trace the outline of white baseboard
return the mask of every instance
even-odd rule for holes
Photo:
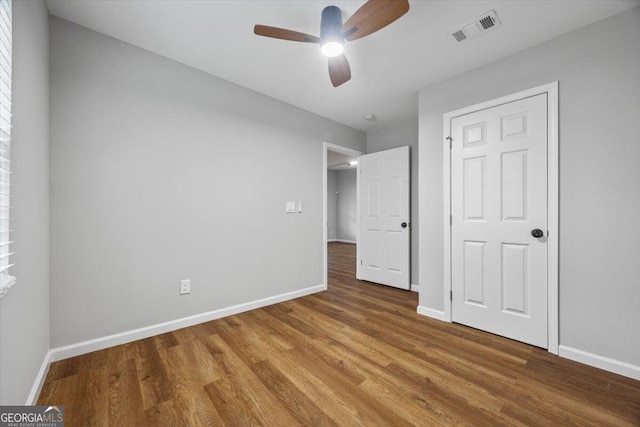
[[[53,362],[123,344],[198,324],[247,311],[327,290],[327,285],[323,284],[254,301],[178,319],[133,330],[123,332],[82,342],[60,347],[51,350],[50,362]]]
[[[328,244],[329,243],[335,242],[338,240],[334,239],[327,239]]]
[[[611,372],[631,378],[636,380],[640,380],[640,366],[635,365],[584,351],[562,345],[559,345],[559,356],[578,362]]]
[[[423,306],[418,306],[417,311],[417,313],[426,316],[442,321],[445,321],[445,315],[443,311],[441,311],[433,309]]]
[[[419,292],[419,285],[413,284],[410,285],[410,290],[414,292]]]
[[[30,406],[35,405],[38,397],[43,386],[50,367],[52,352],[51,350],[48,350],[44,358],[40,369],[27,399],[26,405]]]

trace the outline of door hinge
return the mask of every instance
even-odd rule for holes
[[[363,263],[361,259],[360,261],[360,265],[363,265]]]
[[[452,225],[452,215],[450,215],[450,225]]]
[[[452,148],[452,144],[453,138],[450,136],[446,137],[446,138],[449,142],[449,146],[450,150]]]
[[[450,290],[450,301],[454,300],[453,299],[453,292],[454,291]]]

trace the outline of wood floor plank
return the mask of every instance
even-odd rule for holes
[[[67,426],[263,426],[401,426],[451,426],[640,426],[640,382],[555,356],[541,349],[457,324],[442,322],[416,314],[417,293],[355,280],[355,245],[329,243],[329,285],[327,291],[53,363],[38,399],[39,405],[64,405]]]
[[[161,334],[153,337],[154,341],[155,341],[158,348],[166,348],[175,346],[180,345],[172,331],[167,333]]]
[[[261,422],[253,413],[245,401],[241,399],[232,382],[225,379],[221,379],[213,383],[209,384],[205,386],[205,390],[218,412],[225,425],[236,426],[260,426]]]
[[[237,355],[233,349],[234,342],[226,342],[216,334],[207,338],[216,350],[213,354],[221,369],[221,380],[208,384],[206,389],[211,397],[210,390],[222,391],[222,400],[214,400],[214,404],[221,414],[227,414],[226,423],[230,422],[228,406],[231,402],[235,402],[234,409],[242,404],[262,425],[293,426],[299,425],[296,419],[289,412],[250,369]]]
[[[268,360],[263,361],[252,365],[252,370],[279,400],[299,421],[303,425],[310,425],[319,427],[330,426],[337,426],[337,424],[330,418],[307,396],[299,389],[281,372]]]
[[[403,386],[416,393],[415,399],[422,403],[429,412],[440,414],[442,418],[456,420],[453,424],[468,424],[472,420],[472,424],[492,426],[497,425],[509,425],[516,424],[503,420],[502,414],[481,405],[476,405],[468,401],[467,397],[457,392],[448,385],[437,381],[433,381],[431,377],[418,375],[414,372],[393,363],[385,368],[397,381],[401,377]]]
[[[109,386],[109,373],[107,365],[79,373],[77,377],[76,396],[76,400],[81,403],[73,412],[78,419],[84,420],[86,426],[108,426],[109,420],[104,414],[108,413],[109,407],[109,398],[108,394]]]
[[[268,360],[299,390],[305,395],[335,422],[339,425],[367,425],[360,421],[360,416],[356,408],[351,405],[340,395],[338,390],[335,390],[323,382],[321,378],[316,377],[312,373],[305,369],[294,359],[289,351],[285,351]]]
[[[388,402],[388,407],[399,415],[405,418],[411,423],[420,425],[426,422],[430,425],[455,425],[454,419],[448,417],[440,411],[435,411],[432,406],[429,412],[425,412],[422,403],[414,400],[415,396],[407,389],[405,384],[401,387],[388,373],[386,368],[381,366],[361,355],[350,350],[344,351],[345,347],[326,338],[319,338],[314,349],[322,354],[332,354],[333,358],[340,359],[344,365],[348,365],[350,370],[355,370],[364,380],[357,385],[380,402]]]
[[[179,340],[183,340],[184,344],[179,346],[182,351],[182,361],[183,375],[196,385],[204,385],[220,379],[220,367],[210,358],[210,354],[205,344],[206,336],[201,337],[196,334],[187,334],[186,331],[193,331],[192,327],[178,330],[175,335]]]
[[[480,355],[475,359],[469,357],[474,352],[465,352],[464,348],[459,354],[454,354],[458,347],[444,349],[437,345],[427,347],[428,351],[424,349],[424,337],[417,334],[412,334],[407,328],[403,328],[403,334],[395,334],[394,328],[389,328],[388,322],[381,322],[374,316],[366,319],[366,324],[359,324],[363,321],[352,316],[346,315],[342,317],[343,322],[375,338],[381,339],[405,352],[436,363],[440,360],[447,360],[458,369],[467,368],[468,375],[475,375],[483,377],[488,377],[503,383],[508,382],[515,383],[516,376],[509,373],[509,369],[495,352],[484,357]],[[316,307],[316,309],[327,315],[332,313]],[[525,365],[526,360],[518,359],[519,366]]]
[[[77,410],[82,404],[82,400],[77,399],[77,385],[78,375],[69,375],[61,378],[51,383],[44,385],[41,393],[38,399],[38,405],[64,406],[65,412],[65,424],[76,425],[86,425],[81,413]],[[106,415],[106,412],[101,415]]]
[[[304,318],[311,316],[317,321],[323,322],[323,327],[328,329],[333,340],[355,347],[375,349],[377,355],[383,354],[389,363],[393,362],[414,371],[417,375],[424,376],[428,375],[435,381],[454,389],[460,388],[459,392],[464,393],[470,403],[479,406],[489,406],[494,409],[499,409],[501,401],[476,384],[456,375],[427,359],[422,359],[389,344],[382,338],[372,336],[354,327],[346,327],[331,329],[331,323],[323,313],[309,313],[299,307],[290,314]],[[289,305],[297,304],[293,302]]]
[[[194,359],[189,355],[193,352],[188,346],[179,345],[159,350],[166,370],[168,380],[172,388],[171,392],[173,396],[172,402],[175,409],[175,415],[179,420],[178,425],[223,425],[222,419],[209,399],[202,382],[197,373],[199,369],[190,369]],[[214,359],[209,359],[207,364],[215,364]],[[216,367],[215,371],[220,373],[220,368]],[[169,410],[166,407],[158,409]],[[213,378],[220,378],[218,374]]]
[[[139,384],[137,374],[137,370],[134,359],[130,359],[114,365],[109,366],[108,401],[108,419],[110,425],[143,425],[145,421],[144,408]]]
[[[166,370],[162,362],[160,354],[153,338],[148,338],[135,342],[137,353],[135,359],[144,408],[148,409],[172,398],[172,389],[166,374]]]
[[[279,328],[271,329],[266,326],[272,319],[272,317],[264,314],[263,312],[257,310],[252,312],[243,313],[242,320],[252,327],[249,328],[254,331],[254,333],[262,337],[268,337],[269,345],[273,347],[284,351],[289,350],[295,347],[299,339],[305,340],[309,339],[300,333],[296,338],[292,338],[287,334],[282,334]],[[290,333],[298,333],[297,331],[292,329]],[[263,317],[259,315],[263,313]]]
[[[315,338],[319,336],[317,330],[311,326],[299,320],[289,316],[290,309],[287,308],[284,303],[280,304],[266,307],[262,309],[273,316],[279,319],[291,327],[297,330],[301,333],[311,338]]]
[[[63,378],[77,374],[78,372],[74,359],[67,359],[58,362],[52,363],[46,378],[45,384],[49,384]]]
[[[167,400],[169,401],[164,401],[152,407],[145,410],[146,425],[151,426],[166,427],[189,426],[189,424],[184,420],[175,404],[174,400]]]

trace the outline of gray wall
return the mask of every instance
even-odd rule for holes
[[[12,197],[12,224],[15,255],[11,258],[15,265],[12,270],[17,279],[16,285],[0,300],[0,405],[25,404],[49,347],[49,153],[49,54],[48,13],[44,1],[13,1],[13,62]]]
[[[418,161],[418,120],[414,119],[409,121],[390,126],[371,132],[367,134],[367,153],[372,153],[405,146],[410,146],[410,175],[411,235],[411,283],[417,285],[419,281],[419,205],[418,201],[419,196]]]
[[[420,305],[439,310],[443,309],[443,183],[442,177],[443,113],[553,81],[559,80],[560,114],[560,344],[640,366],[640,220],[640,90],[640,7],[596,23],[502,60],[436,84],[420,91]]]
[[[51,186],[51,256],[52,348],[323,284],[323,141],[364,151],[366,141],[363,133],[71,23],[51,17]],[[304,213],[285,214],[285,201],[303,201]],[[178,296],[179,280],[191,278],[191,295]]]
[[[333,170],[328,170],[327,173],[327,240],[335,240],[337,235],[337,176],[338,172]]]
[[[357,222],[356,218],[357,212],[357,180],[356,169],[338,170],[337,177],[337,239],[351,241],[355,242],[357,238]]]

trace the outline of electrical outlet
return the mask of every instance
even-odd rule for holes
[[[183,279],[185,280],[181,280],[180,289],[180,295],[189,294],[190,292],[190,279]]]

